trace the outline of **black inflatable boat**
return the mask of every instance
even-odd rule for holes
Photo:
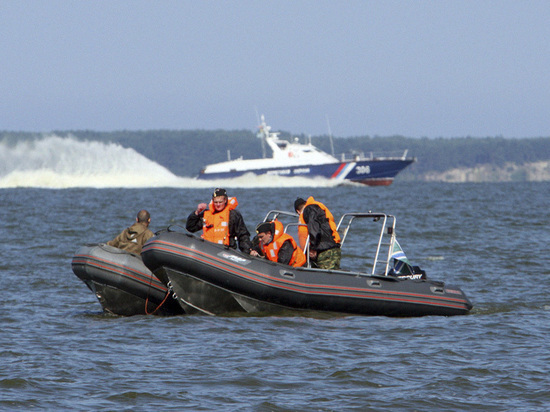
[[[353,270],[325,270],[308,267],[297,268],[271,262],[265,259],[244,254],[239,251],[206,241],[193,234],[169,230],[159,233],[144,246],[142,256],[145,265],[171,290],[186,313],[202,313],[214,315],[242,312],[273,312],[288,310],[320,311],[362,315],[380,315],[400,317],[435,315],[466,315],[473,306],[459,287],[428,279],[423,271],[409,263],[395,237],[395,216],[371,212],[365,213],[348,213],[339,220],[338,229],[342,236],[342,266],[365,259],[365,254],[358,249],[367,243],[361,240],[353,240],[350,234],[351,223],[355,220],[374,222],[377,228],[371,238],[373,247],[369,272]]]
[[[72,260],[72,269],[76,276],[82,280],[96,296],[104,311],[117,315],[128,316],[144,314],[167,315],[183,314],[184,310],[170,295],[168,288],[154,276],[151,272],[143,263],[140,257],[105,244],[84,245],[77,251]]]

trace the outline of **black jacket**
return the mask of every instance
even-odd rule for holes
[[[304,221],[307,225],[308,231],[310,238],[310,248],[320,253],[321,252],[339,246],[334,240],[328,218],[326,216],[325,212],[319,206],[312,204],[305,207],[302,213]]]
[[[249,254],[252,246],[250,239],[250,234],[247,229],[242,216],[238,210],[234,209],[229,211],[229,247],[236,249],[237,247],[237,240],[240,251]],[[186,229],[191,232],[196,232],[203,229],[203,221],[204,211],[197,216],[194,211],[187,217]]]

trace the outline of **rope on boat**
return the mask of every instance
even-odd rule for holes
[[[168,290],[164,298],[161,303],[157,306],[155,310],[150,313],[149,313],[147,309],[149,297],[149,293],[147,296],[145,304],[145,311],[146,315],[151,315],[155,314],[160,307],[164,304],[170,294],[170,290]]]
[[[155,308],[155,310],[150,313],[148,311],[147,306],[148,308],[149,294],[149,290],[151,289],[152,281],[153,274],[150,278],[148,292],[147,290],[147,295],[145,303],[145,314],[148,315],[152,315],[156,313],[162,306],[166,301],[168,297],[171,293],[171,289],[169,287],[166,294],[164,298],[160,304]]]

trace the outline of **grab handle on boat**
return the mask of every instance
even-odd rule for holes
[[[430,288],[433,293],[444,294],[444,289],[443,287],[435,286],[430,287]]]

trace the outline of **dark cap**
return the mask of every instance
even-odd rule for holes
[[[214,192],[213,193],[212,197],[214,198],[219,196],[223,196],[227,197],[227,193],[225,189],[221,188],[216,188]]]
[[[273,233],[274,231],[272,222],[263,222],[259,224],[258,224],[256,228],[256,232],[259,233],[265,233],[269,231],[269,232]]]
[[[306,203],[307,202],[303,199],[299,197],[295,200],[294,205],[294,210],[297,211],[302,205]]]

